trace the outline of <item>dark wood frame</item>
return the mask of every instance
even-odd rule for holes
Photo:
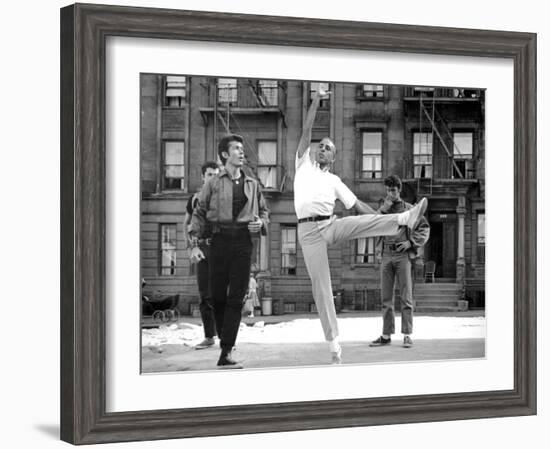
[[[328,428],[526,415],[536,414],[536,35],[531,33],[474,30],[313,19],[77,4],[61,9],[61,397],[61,439],[76,444],[82,444]],[[121,36],[349,49],[510,58],[514,63],[514,330],[514,387],[510,390],[343,400],[337,400],[110,413],[106,413],[105,342],[105,217],[105,44],[107,36]]]

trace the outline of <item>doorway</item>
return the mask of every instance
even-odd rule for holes
[[[429,218],[431,228],[429,240],[424,249],[424,258],[425,262],[432,260],[436,263],[435,278],[443,278],[456,279],[456,256],[457,234],[457,226],[455,214],[438,214],[431,214]]]

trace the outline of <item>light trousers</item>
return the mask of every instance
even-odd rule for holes
[[[331,219],[317,222],[306,222],[298,224],[298,237],[302,250],[307,270],[312,283],[312,293],[326,340],[331,341],[339,335],[331,281],[328,254],[328,246],[354,239],[381,236],[388,236],[398,234],[398,214],[385,215],[369,214],[340,218],[332,217]]]
[[[407,252],[400,253],[385,248],[381,266],[381,285],[383,328],[382,335],[391,335],[395,333],[394,291],[396,281],[399,287],[401,302],[401,332],[404,334],[412,334],[413,328],[413,307],[412,282],[411,261]]]

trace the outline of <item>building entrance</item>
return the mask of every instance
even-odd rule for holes
[[[425,262],[432,260],[436,263],[435,277],[452,279],[456,279],[457,237],[457,229],[456,214],[435,213],[430,215],[429,219],[431,228],[429,242],[425,245],[424,254],[424,258]]]

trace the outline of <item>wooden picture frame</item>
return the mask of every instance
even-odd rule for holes
[[[359,426],[526,415],[536,414],[536,35],[531,33],[475,30],[329,20],[77,4],[61,9],[61,439],[74,444],[84,444]],[[514,68],[514,352],[514,386],[512,390],[374,398],[317,401],[110,413],[106,412],[105,334],[106,286],[105,236],[106,232],[105,77],[105,48],[107,36],[118,36],[327,48],[506,58],[513,60]],[[238,28],[240,33],[228,32]]]

